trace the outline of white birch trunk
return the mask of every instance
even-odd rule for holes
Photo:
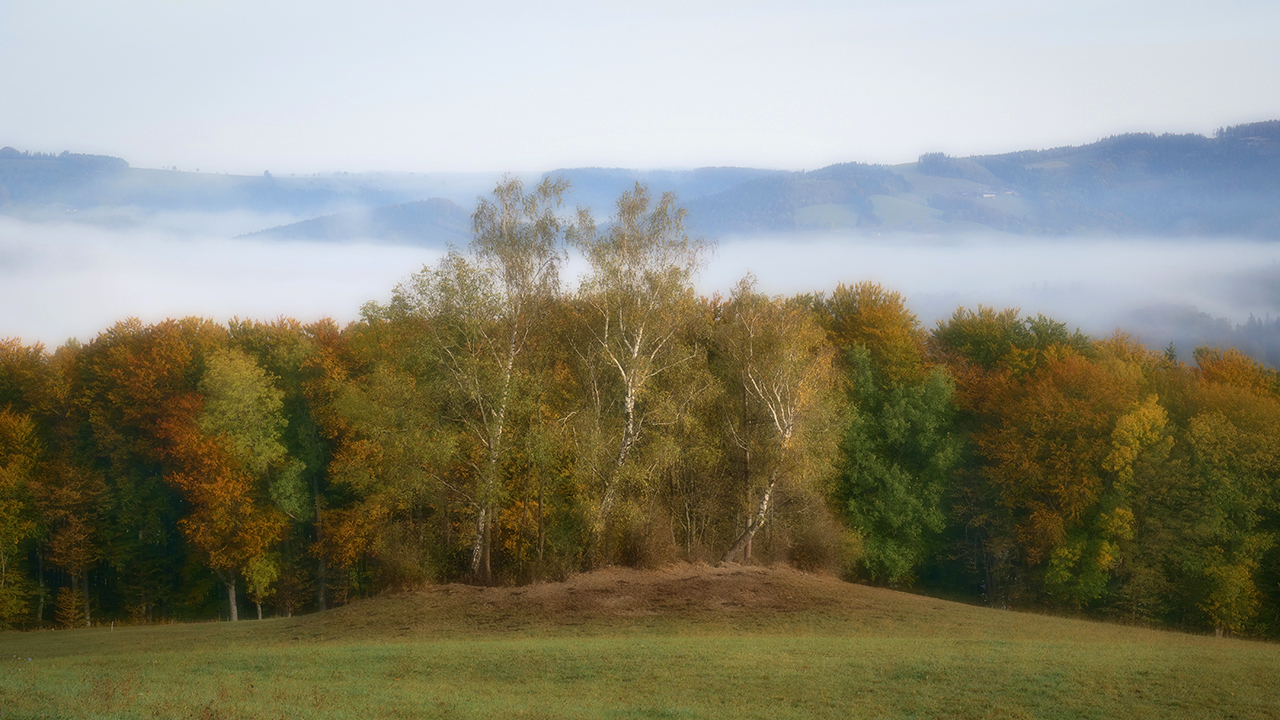
[[[745,550],[750,544],[754,536],[765,522],[777,480],[775,475],[766,490],[759,504],[757,512],[747,527],[723,556],[722,562],[729,562]]]

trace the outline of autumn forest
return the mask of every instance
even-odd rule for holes
[[[85,342],[49,349],[15,340],[0,341],[0,626],[23,628],[285,615],[322,609],[386,590],[450,581],[506,585],[556,579],[607,565],[655,566],[674,561],[774,563],[1000,607],[1039,608],[1196,631],[1275,637],[1280,631],[1280,375],[1237,351],[1198,347],[1191,365],[1125,335],[1091,338],[1050,318],[978,306],[925,329],[896,292],[865,281],[796,297],[768,297],[747,277],[726,296],[698,296],[692,283],[711,246],[689,234],[673,195],[653,196],[641,185],[620,197],[609,223],[562,207],[567,183],[548,180],[531,189],[509,179],[475,210],[472,243],[403,281],[386,304],[369,303],[356,323],[183,319],[148,325],[127,319]],[[587,270],[571,290],[562,273],[569,252],[582,256]]]

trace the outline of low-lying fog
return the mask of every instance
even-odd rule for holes
[[[1119,326],[1137,332],[1153,348],[1177,339],[1185,356],[1196,325],[1221,317],[1234,324],[1253,316],[1280,315],[1280,245],[1245,241],[1045,239],[1003,236],[958,238],[824,236],[809,235],[722,241],[697,283],[702,293],[728,292],[747,271],[755,273],[760,289],[774,294],[827,290],[839,283],[873,280],[900,291],[928,328],[960,305],[1016,306],[1025,314],[1045,313],[1093,334],[1108,334]],[[272,319],[285,314],[307,322],[327,315],[343,323],[356,318],[363,302],[387,299],[396,282],[440,256],[440,250],[386,244],[248,240],[189,231],[190,223],[170,222],[114,230],[80,224],[28,223],[0,216],[0,335],[55,346],[74,336],[85,342],[118,320],[134,315],[147,323],[191,313],[222,321],[234,316]],[[582,265],[572,261],[570,273]]]
[[[1183,352],[1197,335],[1245,322],[1251,314],[1259,319],[1280,314],[1280,243],[1228,240],[1118,238],[1106,239],[1034,238],[995,235],[941,238],[902,235],[864,238],[799,236],[724,242],[702,282],[710,288],[725,288],[749,269],[759,277],[759,288],[772,293],[790,293],[829,288],[851,280],[873,280],[901,292],[927,328],[960,306],[1019,307],[1025,315],[1043,313],[1094,335],[1107,335],[1118,328],[1139,334],[1149,346],[1160,349],[1175,339]]]
[[[343,322],[357,318],[360,305],[371,299],[387,300],[392,287],[403,277],[439,256],[438,250],[392,245],[252,240],[169,232],[153,227],[115,231],[79,224],[31,224],[0,217],[0,337],[16,336],[29,343],[39,341],[52,348],[74,337],[86,342],[117,321],[133,316],[147,322],[198,314],[221,322],[235,316],[268,320],[284,315],[307,321],[329,316]]]

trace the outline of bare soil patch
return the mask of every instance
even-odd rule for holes
[[[684,631],[704,625],[715,626],[731,625],[747,629],[785,631],[789,626],[821,631],[823,624],[838,624],[843,632],[894,626],[909,633],[945,612],[950,630],[979,621],[975,614],[990,610],[884,589],[848,583],[831,576],[808,573],[784,566],[703,565],[683,563],[654,571],[614,567],[575,576],[565,581],[514,587],[485,587],[451,584],[389,594],[297,620],[306,634],[337,634],[446,635],[484,631],[496,632],[580,627],[591,632],[672,626]]]

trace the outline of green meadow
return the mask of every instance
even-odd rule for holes
[[[1280,717],[1280,648],[1274,644],[1191,635],[964,605],[778,569],[729,574],[697,569],[649,583],[652,574],[619,570],[601,579],[516,589],[485,589],[455,586],[389,595],[310,616],[252,621],[0,634],[0,714],[7,718],[922,718]]]

